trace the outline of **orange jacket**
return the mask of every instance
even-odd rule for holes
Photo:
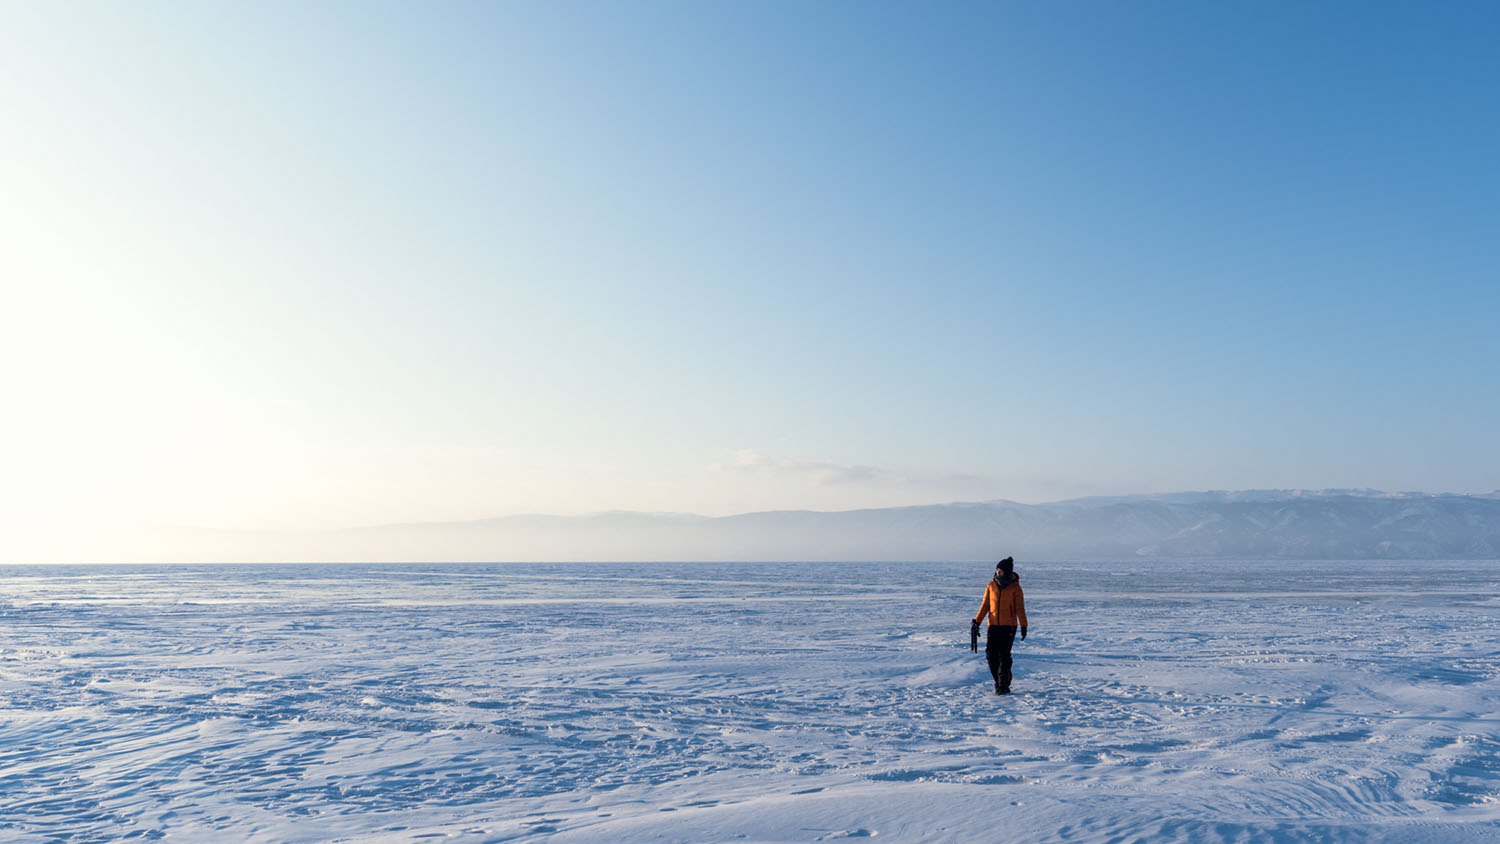
[[[1024,604],[1024,596],[1017,576],[1013,576],[1011,580],[1003,587],[993,579],[987,584],[983,600],[974,620],[977,624],[988,611],[990,625],[1027,627],[1027,620]]]

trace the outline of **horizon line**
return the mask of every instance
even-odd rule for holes
[[[1372,498],[1427,497],[1485,497],[1500,496],[1500,488],[1469,492],[1409,490],[1384,490],[1373,488],[1331,487],[1315,488],[1281,488],[1215,489],[1091,495],[1029,503],[1004,498],[938,501],[916,504],[830,509],[792,508],[774,508],[713,515],[685,511],[639,510],[616,508],[571,514],[528,511],[464,519],[440,519],[425,521],[397,521],[324,528],[240,528],[162,523],[143,523],[114,526],[114,529],[160,529],[242,534],[277,534],[302,535],[353,532],[393,528],[462,525],[522,518],[585,519],[616,515],[692,518],[706,520],[727,519],[758,515],[795,513],[832,514],[902,510],[936,507],[1007,505],[1026,507],[1042,507],[1116,499],[1146,500],[1171,496],[1210,495],[1229,496],[1274,493],[1294,497],[1304,495],[1340,495]],[[577,562],[611,562],[581,560]]]

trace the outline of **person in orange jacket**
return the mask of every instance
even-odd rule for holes
[[[980,621],[988,612],[989,618],[986,646],[986,657],[995,685],[995,694],[1002,695],[1010,693],[1012,661],[1011,652],[1018,628],[1023,642],[1027,634],[1027,618],[1024,605],[1024,598],[1011,556],[997,562],[994,578],[987,584],[981,606],[971,624],[971,650],[976,652]]]

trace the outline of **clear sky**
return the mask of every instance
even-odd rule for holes
[[[732,512],[1201,489],[1365,487],[1462,492],[1499,488],[1500,315],[1500,7],[1493,3],[360,2],[9,2],[0,7],[0,345],[4,366],[0,496],[10,542],[111,522],[281,529],[623,509]]]

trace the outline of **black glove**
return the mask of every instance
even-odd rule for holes
[[[971,651],[977,652],[977,645],[980,628],[980,622],[976,620],[971,622]]]
[[[1026,639],[1027,633],[1027,627],[1024,626],[1020,628],[1020,637],[1023,642]]]

